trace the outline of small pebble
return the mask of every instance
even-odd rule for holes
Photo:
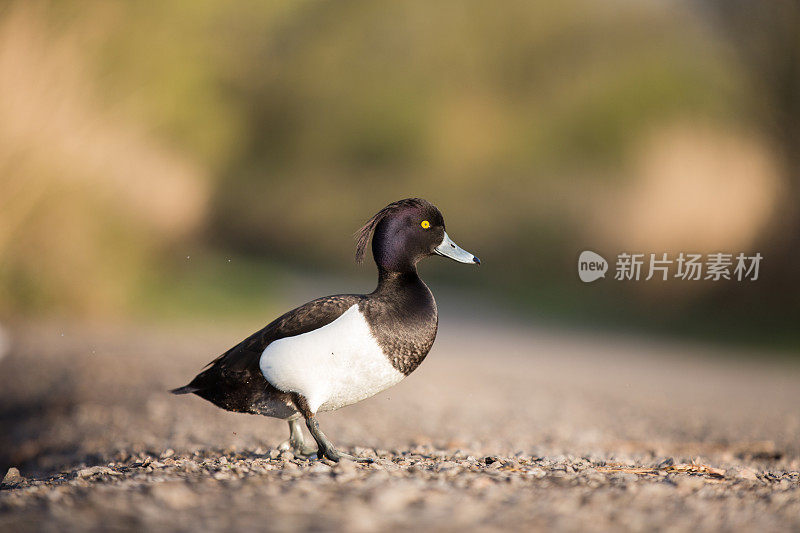
[[[295,459],[295,458],[294,454],[290,451],[287,450],[285,451],[280,452],[279,459],[282,461],[291,461]]]
[[[338,474],[351,474],[356,472],[356,467],[354,462],[346,458],[342,458],[333,468],[333,471]]]
[[[25,480],[21,475],[19,470],[15,467],[11,467],[7,472],[4,477],[2,481],[2,485],[15,485],[20,483]]]
[[[113,475],[117,473],[115,471],[105,466],[94,466],[81,469],[77,473],[77,478],[81,479],[85,479],[97,475],[107,474],[108,475]]]
[[[753,470],[749,468],[745,467],[741,467],[734,471],[733,476],[735,479],[751,481],[758,481],[757,473]]]

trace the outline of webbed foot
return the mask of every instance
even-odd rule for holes
[[[293,445],[289,439],[280,443],[277,449],[280,451],[291,451],[295,457],[308,458],[316,456],[318,451],[318,447],[303,444],[301,445]]]
[[[306,445],[304,439],[299,419],[293,419],[288,421],[290,432],[290,437],[279,445],[277,450],[284,451],[291,451],[296,457],[305,458],[313,457],[318,451],[317,447]]]

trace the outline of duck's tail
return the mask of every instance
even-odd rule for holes
[[[177,395],[187,394],[196,392],[201,389],[191,385],[188,385],[177,388],[170,390],[171,393]]]

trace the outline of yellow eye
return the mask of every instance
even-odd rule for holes
[[[427,229],[430,227],[430,222],[427,220],[423,220],[420,225],[421,225],[422,228]]]

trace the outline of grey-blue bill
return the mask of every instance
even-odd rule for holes
[[[445,232],[443,240],[434,250],[438,255],[441,255],[462,263],[471,263],[480,264],[480,259],[455,244]]]

